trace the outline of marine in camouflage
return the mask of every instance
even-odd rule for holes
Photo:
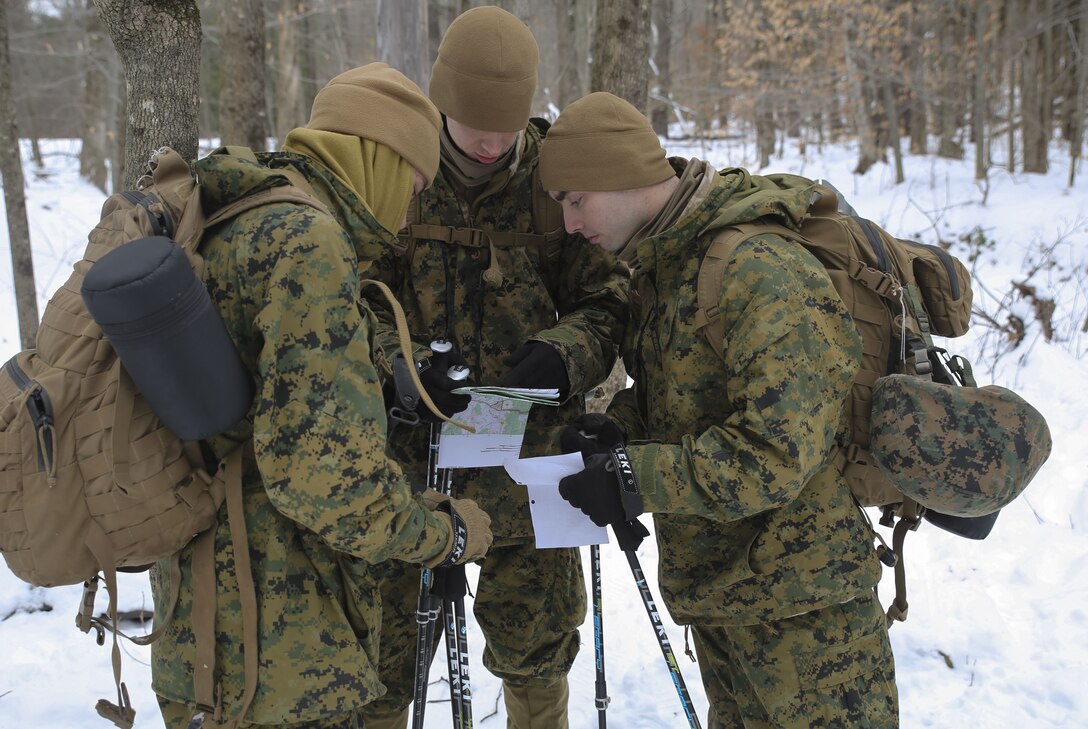
[[[1045,418],[1019,395],[1000,386],[962,387],[947,385],[908,375],[892,375],[880,379],[874,386],[870,454],[891,482],[923,506],[946,515],[965,517],[985,516],[999,510],[1021,493],[1050,454],[1052,440]]]
[[[861,341],[823,266],[800,246],[768,233],[743,242],[730,260],[721,284],[720,307],[725,336],[723,352],[715,352],[696,326],[698,275],[702,256],[721,227],[767,217],[795,229],[807,210],[808,198],[738,168],[717,173],[708,168],[681,218],[664,232],[638,243],[632,285],[633,318],[624,342],[624,362],[635,386],[617,394],[607,412],[628,434],[627,447],[647,511],[653,512],[660,555],[659,577],[665,604],[676,622],[694,627],[701,640],[700,658],[719,726],[730,726],[739,677],[728,678],[729,671],[740,671],[763,692],[790,692],[773,673],[749,670],[723,636],[739,627],[776,626],[798,634],[780,636],[782,647],[804,639],[806,628],[796,616],[819,616],[839,605],[871,598],[880,573],[869,530],[842,476],[828,460],[833,445],[848,437],[843,408],[861,356]],[[827,648],[815,642],[777,650],[772,643],[760,648],[768,665],[792,664],[797,650],[828,661]],[[880,662],[889,705],[895,705],[890,652],[881,647]],[[810,722],[799,719],[783,726],[847,726],[845,722]],[[886,646],[886,627],[871,629]],[[877,725],[894,726],[894,713]]]
[[[571,387],[565,401],[558,408],[538,406],[531,410],[521,457],[555,454],[560,428],[584,410],[584,393],[603,381],[611,370],[627,315],[627,272],[624,266],[578,237],[560,234],[555,245],[491,246],[484,235],[457,244],[422,237],[404,252],[391,246],[368,274],[389,284],[403,306],[414,341],[422,347],[435,338],[446,338],[464,356],[476,384],[496,384],[510,369],[502,360],[531,339],[554,346],[565,363]],[[585,618],[585,587],[577,550],[534,550],[527,490],[509,479],[503,468],[453,470],[454,489],[458,495],[474,499],[491,517],[495,542],[483,564],[473,609],[486,638],[485,662],[490,670],[508,682],[550,685],[567,673],[578,649],[577,628]],[[421,223],[504,232],[534,233],[532,186],[543,125],[533,119],[522,136],[517,168],[497,173],[471,205],[459,198],[444,169],[418,200]],[[382,675],[391,693],[379,703],[387,710],[409,705],[412,694],[412,665],[416,635],[414,612],[419,585],[418,568],[391,563],[383,566],[386,610],[382,630]],[[419,488],[426,483],[428,428],[396,424],[390,430],[389,449]],[[388,313],[379,301],[371,302],[381,321],[378,338],[387,363],[399,349]]]
[[[389,559],[420,561],[436,556],[449,541],[449,528],[412,496],[406,478],[385,453],[386,420],[378,374],[372,362],[372,317],[359,296],[359,270],[392,240],[354,193],[319,164],[299,154],[260,155],[262,165],[227,155],[212,155],[192,164],[201,181],[204,209],[212,211],[252,191],[285,181],[282,171],[299,171],[332,214],[299,205],[276,203],[243,214],[211,232],[203,244],[206,283],[212,299],[256,385],[256,395],[250,413],[236,428],[207,442],[217,458],[253,437],[256,455],[245,458],[243,499],[258,607],[259,671],[256,696],[245,719],[257,725],[294,724],[349,714],[384,692],[377,673],[380,602],[371,565]],[[233,717],[244,687],[241,612],[232,545],[224,508],[215,535],[216,587],[215,598],[216,660],[224,717]],[[173,622],[152,648],[153,689],[167,702],[192,705],[195,646],[192,625],[192,548],[181,553],[181,593]],[[170,585],[167,562],[152,569],[157,624],[162,620]]]

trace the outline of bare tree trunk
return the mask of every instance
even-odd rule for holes
[[[848,98],[847,104],[856,110],[854,115],[859,144],[859,157],[854,173],[863,174],[878,160],[879,156],[876,139],[877,135],[870,111],[870,97],[866,90],[865,74],[859,56],[861,50],[856,42],[851,28],[854,15],[848,12],[846,16],[847,20],[843,34],[843,44],[849,93],[853,98]]]
[[[112,87],[116,93],[116,101],[113,105],[112,113],[113,121],[112,128],[114,132],[111,147],[111,191],[116,192],[124,189],[125,157],[128,134],[128,97],[123,68],[119,58],[115,57],[111,62],[111,71]]]
[[[728,123],[728,107],[726,92],[719,86],[724,75],[725,55],[720,49],[713,47],[711,51],[710,76],[708,87],[712,96],[713,113],[710,125],[716,125],[720,130],[724,130]],[[720,32],[727,31],[728,10],[726,6],[726,0],[709,0],[707,11],[708,15],[707,23],[712,29],[712,36],[717,37]]]
[[[593,42],[591,84],[591,91],[607,91],[625,99],[641,111],[646,112],[647,91],[649,75],[649,20],[650,0],[613,0],[598,3]]]
[[[925,24],[928,14],[923,14],[923,9],[916,3],[912,3],[912,8],[909,35],[909,48],[904,55],[910,65],[910,93],[908,105],[908,131],[910,139],[910,153],[918,155],[925,154],[928,146],[928,118],[925,91],[925,73],[923,53],[923,41],[925,30]]]
[[[579,56],[577,48],[578,24],[585,21],[578,15],[580,0],[557,0],[556,6],[558,41],[558,66],[556,103],[560,110],[580,97],[582,88],[580,73],[584,59]]]
[[[1015,122],[1017,106],[1016,101],[1017,76],[1018,70],[1019,45],[1014,38],[1019,27],[1018,0],[1006,0],[1006,18],[1005,23],[1007,67],[1006,73],[1007,89],[1007,98],[1005,103],[1007,118],[1007,168],[1010,173],[1016,170],[1015,159],[1016,147]]]
[[[298,10],[296,0],[281,0],[277,16],[277,53],[275,57],[277,68],[275,87],[275,133],[277,140],[282,141],[290,130],[301,125],[307,117],[302,115],[301,84],[299,61],[299,47]]]
[[[422,88],[426,89],[431,65],[428,50],[426,6],[423,0],[379,0],[377,8],[378,42],[379,59],[400,71]]]
[[[172,146],[187,160],[197,155],[201,26],[195,0],[175,0],[167,3],[154,0],[93,0],[125,68],[128,113],[124,173],[125,187],[133,187],[144,171],[146,161],[153,152],[163,146]],[[160,73],[148,72],[153,69],[161,69]]]
[[[3,185],[9,239],[10,243],[21,348],[29,349],[34,347],[38,329],[38,318],[36,289],[25,201],[24,182],[14,104],[8,30],[7,2],[0,2],[0,179]]]
[[[889,62],[884,68],[886,75],[882,83],[883,97],[888,126],[888,144],[892,148],[896,177],[896,184],[902,184],[905,180],[900,135],[900,125],[896,95],[896,88],[894,79],[892,75],[892,69]]]
[[[1046,147],[1048,139],[1044,109],[1047,102],[1044,87],[1046,76],[1045,66],[1044,41],[1042,34],[1038,34],[1028,39],[1022,67],[1021,102],[1023,160],[1023,171],[1034,173],[1045,173],[1047,169],[1047,160]],[[1039,21],[1038,16],[1032,20]]]
[[[961,100],[960,68],[956,61],[957,53],[955,49],[960,46],[961,37],[959,19],[955,8],[949,0],[944,0],[943,9],[938,12],[938,31],[940,39],[941,61],[937,86],[939,90],[939,130],[938,155],[952,159],[963,159],[963,149],[957,141],[957,134],[959,126],[959,111]]]
[[[111,66],[108,39],[90,0],[85,0],[86,14],[85,18],[84,71],[85,80],[80,158],[80,175],[104,192],[109,189],[109,173],[107,162],[109,155],[108,131],[113,122],[109,91]]]
[[[672,10],[673,0],[654,0],[653,5],[654,26],[656,41],[653,57],[656,68],[656,98],[652,103],[651,121],[655,132],[663,137],[668,138],[668,127],[671,110],[671,65],[670,60],[672,49]]]
[[[221,66],[223,81],[219,102],[219,125],[222,144],[238,144],[261,152],[268,146],[268,129],[265,99],[265,21],[262,0],[236,0],[222,5],[221,16],[222,47]]]
[[[756,143],[759,156],[761,170],[767,168],[775,149],[776,129],[773,110],[770,99],[765,95],[761,95],[756,103],[755,117],[756,137]],[[760,68],[759,73],[766,84],[767,69]]]
[[[1068,184],[1071,189],[1075,183],[1076,170],[1084,141],[1085,124],[1088,117],[1088,52],[1084,51],[1088,48],[1088,0],[1081,0],[1078,26],[1074,32],[1074,46],[1082,50],[1077,60],[1076,79],[1077,92],[1070,137],[1070,166]]]
[[[975,65],[972,122],[973,135],[976,149],[975,160],[975,180],[982,180],[986,178],[989,165],[989,150],[986,130],[987,110],[985,66],[981,60],[989,56],[987,42],[987,16],[989,9],[987,1],[979,0],[976,8],[975,29],[975,53],[977,61]]]

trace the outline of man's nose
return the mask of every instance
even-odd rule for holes
[[[568,211],[564,211],[564,222],[566,231],[571,234],[579,232],[584,227],[583,222],[579,217]]]

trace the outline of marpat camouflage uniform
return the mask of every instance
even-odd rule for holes
[[[360,299],[360,267],[392,241],[354,193],[318,163],[299,155],[283,153],[259,156],[273,168],[299,170],[332,215],[301,205],[271,204],[243,214],[213,231],[202,245],[208,290],[256,384],[256,398],[245,422],[208,443],[218,457],[253,436],[257,460],[246,458],[243,487],[245,516],[258,604],[259,671],[257,693],[245,720],[260,725],[295,724],[316,720],[351,722],[351,714],[384,691],[376,671],[381,604],[368,564],[390,559],[418,561],[434,557],[448,542],[448,528],[414,498],[399,468],[385,456],[386,419],[378,376],[372,361],[372,316]],[[243,690],[242,624],[232,545],[224,505],[216,534],[216,665],[221,683],[224,719],[234,716]],[[167,701],[192,705],[195,652],[192,621],[192,547],[182,551],[181,595],[173,623],[152,649],[153,690]],[[210,211],[283,178],[276,170],[227,155],[212,155],[192,165],[202,183],[205,209]],[[151,575],[159,623],[169,590],[168,563],[158,563]]]
[[[373,276],[388,283],[402,303],[415,344],[423,347],[436,338],[448,339],[466,359],[475,384],[496,384],[509,369],[502,360],[531,339],[551,344],[564,359],[571,386],[567,400],[559,408],[538,406],[531,410],[521,457],[555,454],[561,427],[585,410],[583,394],[609,375],[627,316],[627,269],[579,237],[564,234],[560,229],[553,243],[543,246],[491,246],[482,234],[459,244],[421,237],[407,255],[391,248],[374,266]],[[586,595],[579,553],[576,549],[535,550],[526,489],[512,482],[502,467],[452,471],[455,494],[475,500],[491,517],[495,541],[483,563],[473,609],[487,641],[483,664],[494,674],[516,685],[549,685],[567,674],[578,650],[578,628],[585,617]],[[526,128],[516,171],[498,173],[471,206],[458,198],[443,169],[418,200],[422,224],[503,232],[533,233],[532,195],[541,131],[534,119]],[[417,626],[414,617],[419,584],[419,568],[389,562],[381,591],[387,607],[382,626],[382,678],[390,693],[377,703],[387,709],[406,707],[412,699]],[[390,449],[418,488],[426,483],[428,427],[396,425],[390,429]],[[400,349],[391,336],[378,336],[387,359]],[[383,320],[381,301],[373,301],[374,309]],[[561,215],[555,210],[556,227],[561,226]],[[388,318],[383,332],[390,334]]]
[[[773,235],[759,235],[738,248],[721,281],[720,305],[725,334],[724,357],[713,351],[695,324],[697,280],[701,260],[718,229],[765,216],[796,229],[810,200],[801,178],[787,177],[782,190],[774,181],[735,169],[716,174],[709,170],[686,214],[666,232],[639,243],[632,285],[633,315],[624,345],[625,364],[636,385],[617,394],[608,412],[624,429],[646,511],[653,512],[660,553],[659,577],[665,603],[676,623],[694,626],[702,673],[712,705],[711,727],[895,726],[897,721],[893,666],[883,615],[872,593],[881,573],[868,529],[841,475],[827,461],[835,439],[845,437],[844,403],[860,360],[861,341],[824,268],[803,248]],[[849,722],[864,715],[870,724]]]

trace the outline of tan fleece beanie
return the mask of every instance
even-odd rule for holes
[[[595,92],[569,104],[551,127],[541,147],[539,166],[542,184],[547,191],[611,191],[641,188],[661,182],[676,174],[667,161],[665,153],[647,118],[628,102],[610,93]]]
[[[453,21],[444,35],[432,71],[429,87],[430,98],[443,114],[474,130],[493,132],[515,132],[526,128],[537,81],[538,46],[529,28],[511,13],[493,6],[482,6],[466,11]]]
[[[395,151],[424,176],[430,185],[437,173],[439,161],[439,134],[441,127],[441,117],[434,106],[418,86],[398,71],[383,63],[376,62],[347,71],[335,77],[315,96],[307,128],[351,135],[381,143]]]

